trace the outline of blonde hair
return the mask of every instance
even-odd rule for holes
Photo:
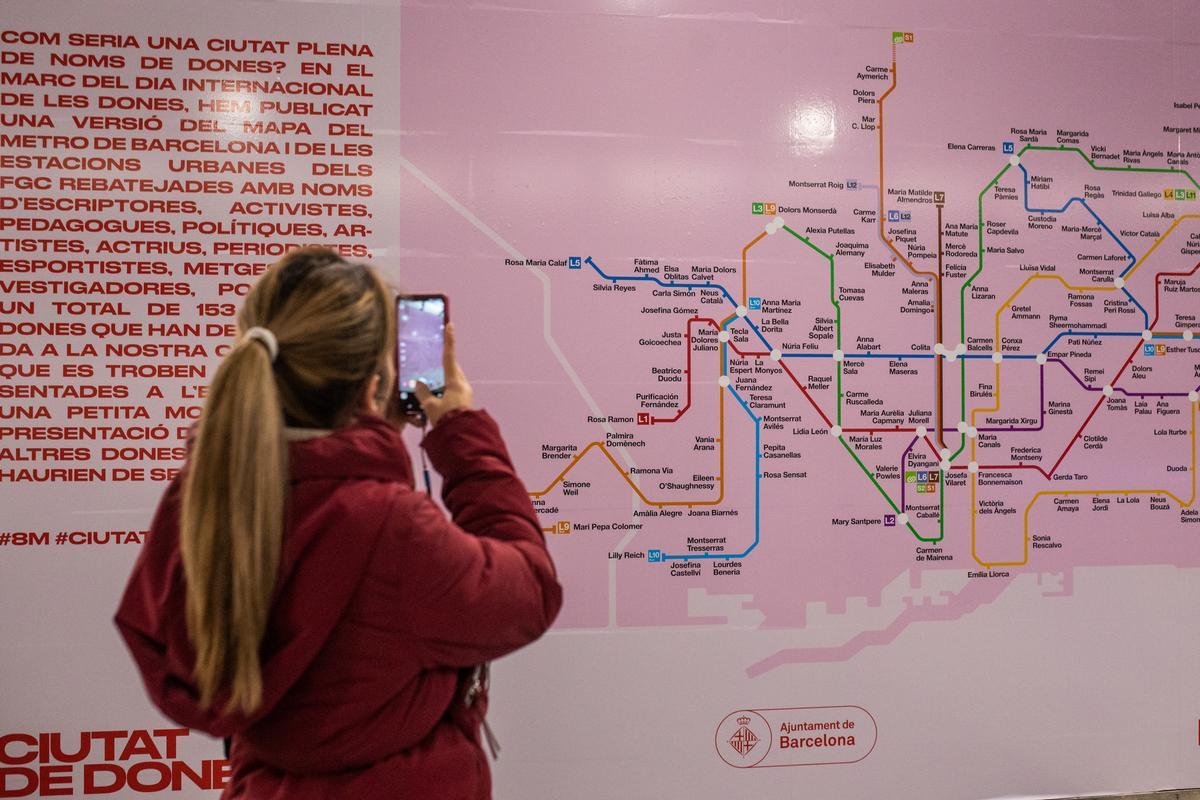
[[[250,291],[238,316],[240,330],[263,326],[273,333],[279,347],[275,360],[262,341],[243,337],[223,359],[209,388],[184,477],[180,547],[186,582],[186,622],[196,656],[194,675],[202,707],[208,708],[219,693],[228,689],[226,712],[249,714],[261,704],[263,688],[259,654],[268,619],[280,556],[288,469],[284,425],[336,429],[350,420],[371,377],[384,370],[391,355],[395,321],[390,291],[376,271],[362,264],[347,264],[331,249],[311,247],[292,250],[263,274]]]

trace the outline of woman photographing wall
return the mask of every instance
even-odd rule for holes
[[[525,488],[516,476],[494,420],[472,407],[472,391],[454,356],[453,328],[447,328],[445,393],[437,398],[420,388],[422,406],[433,427],[421,444],[441,476],[449,520],[415,484],[397,420],[384,417],[393,386],[392,353],[395,325],[390,292],[372,268],[343,261],[331,251],[308,247],[290,253],[257,281],[239,315],[240,341],[216,371],[184,470],[166,491],[115,618],[153,699],[163,712],[182,725],[232,739],[230,797],[490,797],[490,777],[479,734],[487,704],[486,662],[535,640],[549,627],[561,606],[561,589]]]

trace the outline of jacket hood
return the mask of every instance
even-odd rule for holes
[[[291,442],[289,446],[289,476],[291,481],[330,479],[341,480],[364,479],[400,482],[413,487],[413,472],[400,433],[395,425],[378,416],[364,414],[355,418],[352,424],[333,431],[327,435]],[[397,458],[398,451],[405,453],[403,458]]]

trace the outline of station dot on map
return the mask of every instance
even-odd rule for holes
[[[966,434],[969,438],[976,438],[978,435],[978,429],[974,426],[972,426],[967,429]]]
[[[1019,166],[1020,162],[1019,156],[1015,154],[1009,156],[1009,162],[1013,167]]]
[[[1036,357],[1036,362],[1041,365],[1046,364],[1048,359],[1045,353],[1038,353]]]
[[[1183,333],[1183,340],[1192,340],[1194,336],[1193,331],[1189,330],[1185,330]]]
[[[740,305],[736,307],[735,313],[740,317],[745,317],[747,313],[748,309],[744,305]]]
[[[730,378],[726,375],[721,375],[718,380],[718,385],[723,388],[729,387],[730,382]]]
[[[831,434],[836,437],[840,437],[843,431],[842,426],[834,424],[830,429]]]
[[[942,459],[948,458],[950,454],[950,450],[947,448],[942,448],[939,452]]]
[[[959,421],[956,426],[956,429],[961,433],[965,433],[969,427],[967,421]]]
[[[724,342],[728,342],[730,339],[730,334],[728,330],[723,330],[718,333],[718,337],[719,341]]]
[[[960,343],[955,346],[955,351],[958,355],[962,355],[966,353],[967,349],[965,343]]]
[[[764,232],[769,235],[773,235],[777,230],[776,226],[772,223],[767,223],[764,227]]]
[[[840,349],[836,349],[833,353],[833,359],[836,361],[840,361],[844,359],[844,352]]]
[[[782,353],[780,349],[776,348],[770,352],[770,359],[778,361],[782,358]]]
[[[944,459],[940,461],[939,465],[942,470],[949,470],[951,467],[951,463],[948,459]]]
[[[1119,289],[1124,288],[1125,284],[1125,279],[1119,276],[1114,279],[1114,286]]]
[[[975,461],[971,461],[968,465],[968,471],[972,473],[978,473],[979,469],[979,464]]]
[[[905,513],[900,513],[897,517],[898,524],[903,525],[907,525],[909,521],[908,515]]]
[[[1200,392],[1194,390],[1189,392],[1188,396],[1188,400],[1194,403],[1200,400]]]
[[[957,359],[957,355],[956,351],[949,351],[944,355],[945,359],[949,362],[953,362]]]
[[[1102,390],[1104,395],[1111,397],[1115,391],[1111,385],[1105,385]]]
[[[933,349],[935,353],[941,355],[945,353],[946,349],[944,345],[940,342],[935,344]]]
[[[1003,359],[1003,354],[999,352],[994,352],[992,355],[992,360],[996,363],[1001,363]]]
[[[927,434],[927,428],[924,426],[917,427],[915,432],[917,437],[925,437]]]
[[[1152,332],[1149,330],[1143,330],[1142,335],[1143,340],[1147,342],[1152,340],[1153,336]]]

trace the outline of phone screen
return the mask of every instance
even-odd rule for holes
[[[409,396],[414,390],[416,381],[420,380],[437,393],[445,388],[445,378],[443,366],[444,336],[446,317],[446,298],[440,295],[403,296],[397,299],[397,333],[398,387],[402,397]]]

